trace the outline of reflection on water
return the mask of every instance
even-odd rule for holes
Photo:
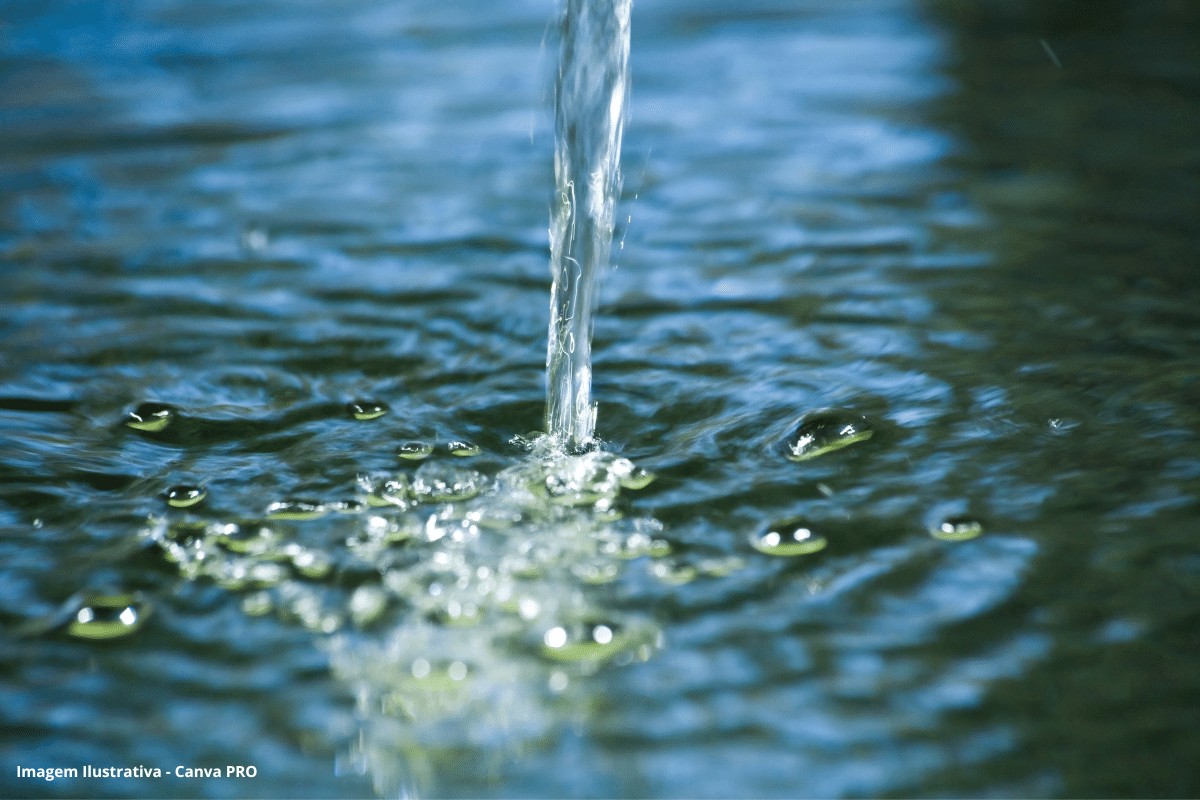
[[[413,0],[310,5],[263,3],[13,5],[0,12],[0,271],[0,610],[4,773],[19,794],[158,796],[355,796],[406,791],[439,796],[1194,795],[1197,556],[1193,532],[1199,471],[1195,326],[1197,42],[1181,5],[915,2],[660,2],[635,9],[625,191],[592,350],[601,450],[570,458],[539,449],[547,323],[546,204],[552,190],[549,55],[538,55],[551,10],[542,3],[445,5]],[[15,768],[255,764],[259,778],[12,782]]]

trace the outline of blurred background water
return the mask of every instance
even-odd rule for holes
[[[550,2],[229,0],[11,1],[0,8],[0,277],[0,786],[15,795],[110,796],[846,796],[1196,796],[1200,686],[1200,549],[1196,529],[1199,470],[1200,14],[1192,2],[646,1],[634,6],[631,104],[613,269],[603,276],[593,355],[599,438],[658,479],[603,508],[524,514],[498,535],[468,525],[510,513],[503,477],[532,459],[511,439],[541,426],[549,294],[547,227],[553,141],[548,94],[555,55]],[[657,540],[625,560],[560,552],[538,595],[646,634],[620,658],[556,662],[545,618],[490,605],[470,627],[448,621],[429,565],[456,559],[474,592],[518,556],[616,531]],[[265,521],[279,552],[208,548],[209,566],[262,568],[254,580],[216,576],[192,556],[231,525],[252,533],[275,501],[385,497],[388,476],[409,487],[403,501],[308,521],[295,505]],[[256,765],[258,778],[17,780],[16,768]],[[806,461],[787,459],[802,417],[830,408],[861,416],[872,437]],[[797,516],[828,541],[822,550],[788,557],[754,548],[770,525]],[[105,613],[100,596],[139,615],[127,636],[90,639],[81,613]],[[453,512],[412,489],[439,479],[492,487]],[[169,404],[173,420],[158,432],[125,424],[142,403]],[[419,467],[395,455],[408,439],[442,447]],[[202,487],[207,497],[186,510],[163,500],[174,486]],[[347,402],[383,402],[389,414],[355,420]],[[462,438],[482,451],[459,462],[443,446]],[[441,669],[439,689],[400,685]]]

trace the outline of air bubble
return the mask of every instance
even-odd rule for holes
[[[165,494],[166,501],[171,507],[182,508],[186,508],[196,505],[204,499],[206,495],[206,490],[200,487],[190,486],[177,486],[169,488]]]
[[[408,460],[422,460],[428,457],[433,451],[433,445],[424,442],[416,441],[411,441],[400,445],[396,453],[400,458]]]
[[[93,595],[82,601],[78,610],[67,628],[67,634],[76,638],[103,640],[119,638],[131,634],[140,628],[150,614],[151,608],[137,593],[111,596]]]
[[[414,475],[411,483],[410,490],[413,497],[421,501],[448,502],[468,499],[477,495],[482,490],[484,478],[481,474],[471,470],[463,470],[434,462],[427,462],[420,467]]]
[[[364,509],[364,504],[356,500],[341,500],[325,504],[326,510],[343,514],[356,514],[361,513]]]
[[[831,410],[814,413],[805,417],[793,438],[789,438],[786,448],[786,458],[796,462],[806,461],[868,439],[874,434],[874,429],[866,417],[849,411]]]
[[[931,535],[940,540],[953,542],[964,541],[978,537],[983,531],[982,523],[977,520],[966,517],[952,517],[941,522],[930,530]]]
[[[351,597],[349,603],[349,608],[352,621],[358,627],[364,627],[378,620],[387,607],[387,596],[384,590],[378,586],[370,585],[365,585],[357,588]]]
[[[789,520],[772,526],[766,531],[751,538],[751,544],[758,551],[769,555],[788,557],[815,553],[825,548],[828,542],[824,536],[819,535],[806,523],[801,520]]]
[[[610,658],[635,643],[623,625],[607,620],[595,620],[557,626],[546,630],[542,637],[542,654],[557,661],[593,661]]]
[[[265,511],[265,515],[268,519],[277,520],[303,521],[319,518],[327,512],[322,505],[316,501],[297,499],[274,502],[270,504]]]
[[[693,581],[699,574],[696,568],[692,566],[665,561],[657,561],[650,565],[650,573],[664,583],[672,585],[681,585]]]
[[[481,451],[480,447],[472,443],[461,441],[452,441],[447,444],[447,450],[452,456],[461,457],[470,457],[478,455]]]
[[[149,432],[159,432],[166,428],[172,421],[175,415],[175,409],[167,404],[152,402],[141,403],[136,409],[128,413],[126,420],[126,425],[131,428]]]
[[[364,400],[356,400],[347,404],[347,410],[354,419],[362,421],[372,420],[383,416],[391,409],[384,403],[376,401]]]

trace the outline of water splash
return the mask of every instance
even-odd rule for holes
[[[561,51],[555,90],[555,194],[551,212],[550,239],[553,281],[547,364],[548,395],[545,419],[547,432],[576,449],[585,447],[593,438],[597,410],[591,399],[591,344],[597,292],[596,275],[608,262],[614,225],[615,205],[621,189],[620,150],[628,96],[631,0],[566,0],[561,20]]]

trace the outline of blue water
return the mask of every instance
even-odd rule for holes
[[[1200,561],[1195,525],[1200,466],[1196,281],[1200,97],[1194,13],[1184,5],[915,2],[648,2],[633,7],[630,105],[611,269],[602,274],[592,356],[600,451],[591,467],[521,444],[544,424],[555,13],[552,3],[12,2],[0,11],[0,784],[16,796],[648,796],[659,797],[1002,796],[1194,796]],[[793,446],[824,419],[855,420],[872,435],[797,462]],[[17,768],[84,767],[159,767],[163,778],[19,779]],[[88,639],[79,614],[105,615],[104,596],[136,609],[136,629],[115,638]],[[763,544],[804,524],[827,545],[804,555],[775,555]],[[174,778],[175,767],[256,766],[256,778]],[[320,519],[269,519],[271,504],[301,498],[326,507]],[[130,428],[130,413],[151,401],[175,410],[161,431]],[[618,457],[657,476],[644,488],[615,487]],[[193,485],[207,494],[192,508],[169,506],[165,492]],[[594,656],[566,657],[562,637],[595,636]],[[425,462],[396,456],[409,440],[435,446]],[[351,401],[387,404],[380,418],[353,419]],[[479,447],[473,458],[450,455],[452,440]],[[455,482],[480,494],[447,501]]]

